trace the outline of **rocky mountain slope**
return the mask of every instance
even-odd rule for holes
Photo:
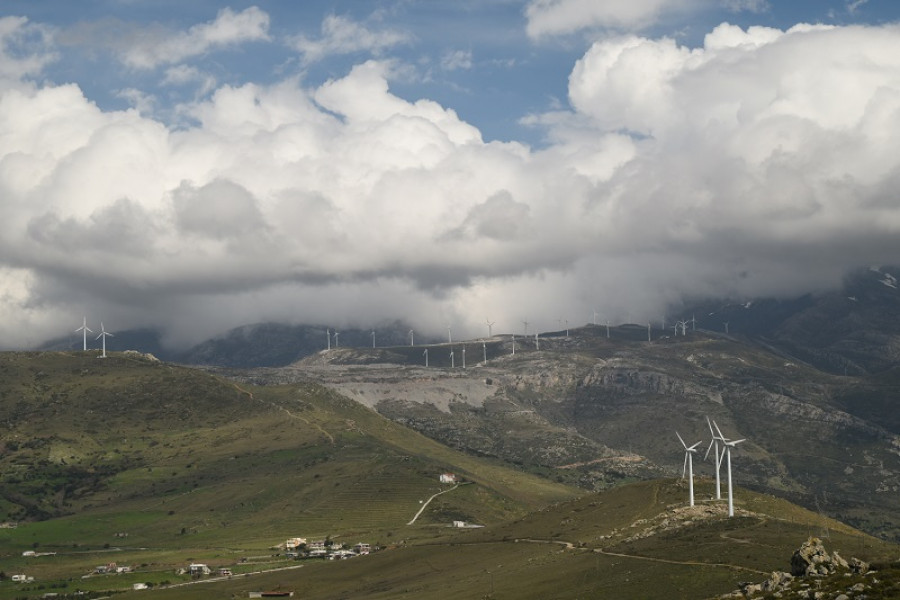
[[[422,349],[383,349],[373,356],[369,348],[341,349],[320,353],[286,368],[246,372],[236,376],[256,383],[316,381],[430,437],[467,452],[500,458],[522,468],[589,489],[601,489],[620,482],[681,472],[683,452],[675,435],[676,430],[690,443],[701,440],[704,453],[711,439],[706,418],[713,419],[729,439],[746,438],[733,455],[734,479],[742,485],[784,496],[893,540],[900,536],[900,434],[896,415],[880,412],[893,404],[898,389],[889,371],[874,375],[836,375],[737,336],[700,330],[646,341],[646,328],[613,328],[608,338],[604,327],[590,326],[540,339],[540,348],[518,341],[515,355],[510,337],[496,336],[487,348],[476,342],[428,346],[429,357],[445,357],[437,366],[420,364]],[[465,346],[470,360],[465,369],[446,360],[452,350],[459,356]],[[712,476],[712,462],[698,460],[697,472]]]

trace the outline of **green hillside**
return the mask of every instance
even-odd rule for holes
[[[686,486],[680,481],[658,480],[627,485],[550,506],[507,523],[466,531],[446,529],[440,537],[408,543],[349,561],[300,561],[300,568],[154,591],[154,597],[167,599],[247,597],[250,591],[273,590],[295,591],[296,597],[385,599],[392,598],[462,599],[471,598],[692,598],[707,598],[729,592],[745,581],[763,581],[772,570],[789,570],[791,554],[811,535],[826,535],[829,549],[870,561],[888,561],[900,558],[900,549],[778,499],[738,489],[738,517],[727,519],[722,502],[711,501],[712,482],[698,483],[698,507],[686,507]],[[121,597],[141,597],[138,592]]]
[[[312,384],[259,388],[239,385],[195,370],[164,364],[136,354],[114,354],[104,361],[85,353],[0,353],[0,409],[3,415],[0,521],[18,526],[0,529],[0,554],[6,574],[24,570],[38,580],[77,578],[106,562],[147,565],[153,582],[168,579],[175,568],[193,560],[232,565],[247,556],[271,556],[271,547],[295,536],[388,545],[412,538],[433,537],[435,526],[459,518],[479,523],[498,523],[540,507],[576,496],[577,490],[452,450],[382,417],[359,404]],[[405,526],[428,497],[443,489],[437,476],[448,470],[472,483],[442,497],[410,527]],[[26,550],[54,554],[38,559],[21,557]]]

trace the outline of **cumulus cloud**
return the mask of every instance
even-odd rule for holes
[[[570,109],[531,118],[549,131],[550,145],[539,150],[517,143],[488,142],[453,110],[429,99],[407,101],[390,90],[391,62],[367,60],[340,77],[309,87],[294,79],[270,85],[223,86],[186,108],[194,124],[175,129],[136,111],[101,111],[76,85],[22,85],[0,88],[0,275],[8,282],[0,296],[0,331],[9,346],[76,328],[84,312],[110,327],[164,326],[171,344],[189,344],[234,325],[271,319],[344,325],[400,317],[425,330],[453,325],[460,336],[481,334],[485,316],[497,321],[494,331],[517,331],[523,318],[535,329],[552,329],[561,315],[573,324],[588,322],[594,309],[613,321],[659,319],[667,304],[691,295],[789,294],[834,285],[848,268],[893,262],[900,251],[900,215],[894,201],[900,170],[900,31],[897,26],[847,27],[797,26],[786,31],[721,25],[710,31],[701,47],[687,48],[670,39],[620,35],[595,42],[572,68],[569,80]]]
[[[341,15],[329,15],[323,21],[321,27],[321,37],[316,39],[303,35],[296,36],[291,41],[291,46],[299,52],[306,63],[316,62],[329,55],[340,55],[366,52],[377,56],[389,48],[410,42],[412,38],[407,32],[386,28],[375,29]]]

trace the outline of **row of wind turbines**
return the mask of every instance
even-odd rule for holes
[[[102,339],[102,355],[98,358],[106,358],[106,337],[115,337],[114,335],[106,331],[101,320],[101,330],[96,339]],[[76,333],[81,332],[83,333],[83,350],[87,352],[87,333],[94,333],[93,330],[89,329],[86,322],[86,317],[83,317],[83,322],[82,326],[75,330]]]
[[[721,501],[721,480],[720,473],[723,460],[726,462],[727,472],[728,517],[734,516],[734,509],[731,462],[731,450],[746,439],[732,440],[725,438],[715,421],[707,418],[707,422],[712,437],[703,460],[709,459],[710,451],[713,451],[716,479],[716,499]],[[676,430],[676,435],[684,448],[685,456],[682,478],[687,478],[689,485],[689,502],[692,508],[695,504],[693,478],[693,454],[697,452],[697,447],[701,444],[702,440],[688,446]]]

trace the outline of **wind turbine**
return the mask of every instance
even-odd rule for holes
[[[450,354],[451,364],[451,368],[455,368],[455,362],[454,355],[454,351],[451,350]]]
[[[414,330],[412,329],[410,329],[408,333],[410,341],[410,346],[414,346]]]
[[[515,348],[516,350],[515,341],[515,336],[513,333],[512,338],[512,355],[515,355]]]
[[[598,324],[597,321],[599,313],[598,312],[595,308],[593,311],[593,325],[597,326],[596,325]]]
[[[83,332],[83,350],[86,351],[87,349],[87,332],[93,333],[93,331],[88,328],[86,324],[86,317],[83,317],[83,326],[75,330],[76,333],[80,331]]]
[[[426,348],[423,353],[423,354],[425,358],[425,366],[428,367],[428,349]]]
[[[606,323],[606,336],[609,340],[610,336],[610,332],[609,321],[607,318]]]
[[[535,340],[536,350],[539,350],[539,334],[537,331],[535,334]]]
[[[705,461],[708,457],[710,450],[714,450],[714,458],[716,469],[716,499],[721,500],[721,485],[720,470],[723,458],[724,458],[724,450],[721,454],[719,451],[719,441],[713,429],[712,423],[707,415],[707,420],[712,439],[704,457]]]
[[[718,439],[724,444],[723,452],[726,456],[727,472],[728,494],[728,517],[734,516],[733,495],[731,463],[731,449],[746,439],[732,440],[725,439],[714,420],[712,422],[718,435]]]
[[[339,346],[339,332],[337,331],[334,332],[335,348],[338,348]]]
[[[101,332],[96,339],[102,338],[102,354],[100,358],[107,358],[106,351],[106,336],[114,337],[112,333],[106,332],[102,322],[101,323]]]
[[[524,334],[526,337],[528,332],[527,330],[529,322],[527,320],[523,320],[522,322],[524,326]]]
[[[330,329],[326,329],[327,345],[327,350],[331,350],[331,334]]]
[[[371,331],[372,343],[372,347],[375,348],[375,337],[376,333],[374,329]]]
[[[490,321],[486,318],[485,324],[487,325],[488,329],[489,336],[487,337],[491,338],[492,336],[492,327],[495,322]]]
[[[484,364],[486,365],[487,360],[486,351],[486,343],[483,339],[482,341],[483,349],[483,354]]]
[[[462,348],[462,368],[465,369],[466,367],[466,349],[465,344]]]
[[[696,447],[702,443],[701,440],[690,446],[688,446],[680,435],[676,430],[676,435],[681,443],[685,451],[684,465],[682,478],[684,478],[686,472],[689,483],[689,492],[690,506],[694,506],[694,489],[693,482],[692,459],[692,455],[697,452]]]
[[[448,343],[452,344],[452,330],[450,325],[447,326],[448,336]]]

